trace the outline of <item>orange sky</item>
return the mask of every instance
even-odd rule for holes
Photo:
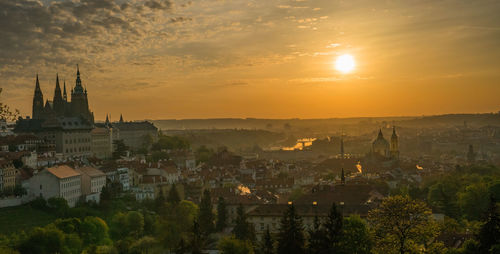
[[[16,8],[6,3],[0,3],[0,37],[8,39],[0,41],[0,84],[4,90],[0,99],[21,111],[23,115],[30,115],[35,73],[39,73],[44,96],[52,98],[56,73],[74,87],[76,62],[80,64],[83,83],[88,89],[90,107],[99,121],[108,113],[116,120],[121,112],[127,120],[140,119],[238,117],[279,118],[322,118],[335,117],[439,114],[443,113],[494,112],[499,110],[500,74],[500,2],[492,0],[478,1],[382,1],[360,0],[338,1],[331,0],[259,1],[238,0],[228,1],[203,0],[197,1],[134,1],[130,2],[106,0],[57,3],[50,1],[39,3],[22,0]],[[348,74],[341,74],[333,68],[334,59],[340,54],[351,54],[356,60],[356,70]]]

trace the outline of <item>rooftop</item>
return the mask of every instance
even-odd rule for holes
[[[59,165],[61,166],[57,166],[45,169],[48,171],[48,172],[61,179],[75,176],[82,175],[74,169],[66,165]]]

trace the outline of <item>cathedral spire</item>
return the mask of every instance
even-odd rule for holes
[[[37,91],[41,90],[40,87],[38,73],[36,75],[36,84],[35,91]]]
[[[63,91],[63,97],[64,101],[68,102],[67,101],[67,97],[66,84],[64,79],[64,83],[63,88],[64,86]]]
[[[122,114],[120,114],[120,118],[119,122],[122,123],[124,122]]]
[[[32,118],[37,119],[41,118],[42,116],[44,104],[43,94],[41,90],[39,81],[38,72],[36,75],[36,82],[33,99],[32,112]]]
[[[110,115],[106,114],[106,118],[105,123],[107,126],[110,122],[109,121],[109,116]]]
[[[57,115],[60,116],[64,115],[64,107],[65,107],[63,99],[61,90],[60,85],[58,74],[56,74],[56,86],[54,91],[53,104],[53,108]]]
[[[80,73],[78,63],[77,66],[77,71],[76,84],[74,89],[74,93],[80,93],[78,94],[84,93],[80,76]]]

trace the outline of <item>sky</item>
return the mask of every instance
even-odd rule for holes
[[[102,0],[58,1],[0,0],[0,86],[3,90],[0,99],[11,107],[19,109],[22,115],[30,115],[37,72],[45,98],[52,98],[55,85],[56,72],[69,88],[75,86],[76,64],[80,66],[83,84],[88,90],[89,104],[97,120],[103,120],[108,113],[114,121],[123,113],[125,120],[246,117],[267,118],[312,118],[427,115],[454,113],[496,112],[500,110],[500,2],[496,0],[342,0],[134,0],[130,1]],[[356,67],[351,73],[342,73],[334,68],[335,58],[348,53],[355,59]]]

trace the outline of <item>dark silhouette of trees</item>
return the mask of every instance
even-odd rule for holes
[[[262,242],[260,247],[261,249],[261,253],[264,254],[273,254],[275,253],[274,246],[274,241],[272,237],[268,226],[267,228],[262,239]]]
[[[200,205],[200,211],[198,221],[200,229],[201,232],[206,236],[214,232],[214,220],[213,207],[211,201],[211,197],[210,192],[207,188],[203,193]]]
[[[319,254],[328,253],[329,248],[329,244],[328,240],[326,236],[326,231],[320,222],[318,216],[314,216],[313,228],[309,230],[308,229],[309,240],[307,246],[307,253],[310,254]]]
[[[237,209],[237,212],[236,223],[233,229],[233,234],[235,235],[236,239],[254,241],[255,239],[255,234],[254,229],[252,224],[247,221],[247,217],[244,210],[243,206],[240,204]]]
[[[171,204],[178,204],[181,200],[180,196],[176,188],[176,185],[174,184],[173,183],[169,191],[167,198],[167,202]]]
[[[495,248],[496,250],[500,250],[500,216],[495,198],[490,194],[490,201],[489,206],[486,217],[486,220],[484,224],[481,228],[477,238],[479,242],[479,249],[480,253],[494,253],[491,248]]]
[[[217,209],[217,213],[216,230],[221,233],[226,226],[227,222],[227,211],[225,201],[223,197],[219,197],[218,200]]]
[[[113,142],[114,150],[112,154],[113,159],[119,159],[123,156],[126,156],[127,152],[129,149],[129,147],[125,145],[124,141],[122,140],[114,140]]]
[[[293,204],[291,204],[286,211],[281,221],[280,231],[278,236],[277,254],[301,254],[305,253],[305,236],[304,238],[302,219],[299,217]]]

